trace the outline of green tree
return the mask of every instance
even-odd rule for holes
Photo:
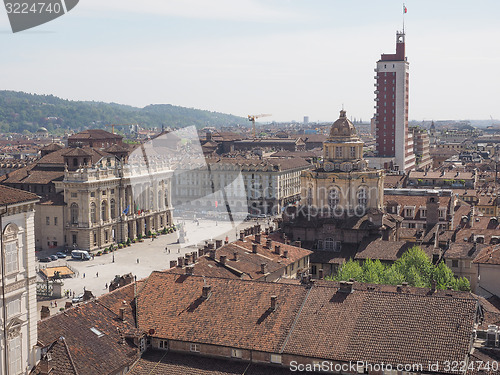
[[[342,266],[337,274],[326,279],[338,281],[343,281],[353,279],[362,282],[393,285],[399,285],[406,281],[410,286],[430,288],[435,280],[437,289],[444,289],[451,287],[456,290],[466,291],[470,291],[470,285],[467,279],[463,278],[456,278],[451,270],[444,262],[434,265],[423,250],[416,246],[408,250],[395,262],[389,266],[384,265],[378,260],[367,259],[361,264],[357,261],[351,259]]]
[[[363,270],[359,263],[359,262],[350,259],[341,266],[337,275],[333,277],[333,280],[339,281],[346,280],[353,278],[357,280],[361,280],[363,274]]]

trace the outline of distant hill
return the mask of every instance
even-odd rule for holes
[[[240,124],[245,124],[249,121],[245,118],[216,112],[175,106],[169,104],[149,105],[143,108],[139,108],[120,104],[89,101],[76,101],[66,100],[50,95],[37,95],[11,91],[0,91],[0,132],[16,132],[20,133],[24,131],[35,132],[41,127],[45,127],[52,133],[61,133],[67,130],[79,131],[89,128],[104,128],[104,124],[138,124],[145,128],[166,126],[167,127],[182,127],[194,125],[198,127],[211,126],[224,126]]]

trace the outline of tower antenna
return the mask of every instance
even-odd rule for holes
[[[407,12],[407,9],[404,3],[403,4],[403,34],[405,33],[404,20],[404,16]]]

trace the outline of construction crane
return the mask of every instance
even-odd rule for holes
[[[103,126],[109,126],[107,127],[111,126],[112,130],[112,133],[115,134],[114,131],[114,127],[117,126],[131,126],[136,124],[106,124]]]
[[[264,117],[272,116],[272,114],[261,114],[257,115],[248,115],[248,118],[250,122],[251,120],[253,127],[253,137],[255,140],[256,136],[256,131],[255,124],[255,120],[259,118]]]

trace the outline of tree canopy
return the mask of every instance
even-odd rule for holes
[[[45,127],[51,134],[62,133],[66,130],[80,131],[89,128],[104,128],[104,124],[137,124],[146,128],[166,126],[175,127],[196,126],[200,128],[207,126],[226,126],[240,124],[248,125],[248,120],[242,117],[216,112],[176,106],[168,104],[150,105],[143,108],[139,108],[121,104],[90,101],[73,101],[61,99],[52,95],[38,95],[12,91],[0,91],[0,132],[5,133],[13,132],[20,133],[24,131],[35,132],[41,127]]]
[[[465,278],[456,278],[450,268],[442,261],[435,266],[421,248],[414,246],[403,254],[397,261],[390,265],[385,265],[379,260],[374,260],[368,259],[362,263],[351,259],[344,264],[336,275],[326,278],[338,281],[353,279],[360,282],[380,284],[397,285],[407,282],[410,286],[430,288],[435,280],[437,289],[445,289],[449,286],[455,290],[470,291],[470,286],[469,281]]]

